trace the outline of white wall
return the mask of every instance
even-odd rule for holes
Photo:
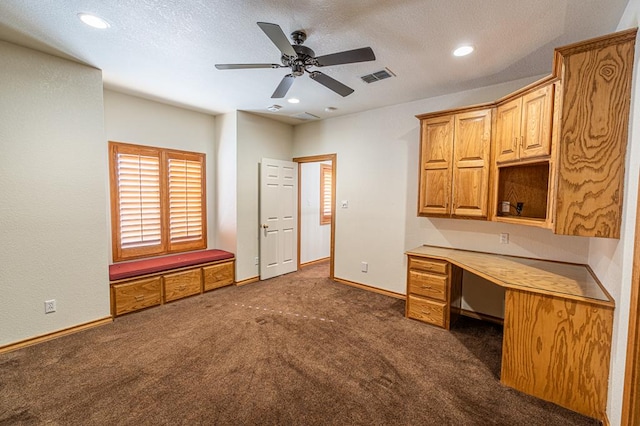
[[[110,313],[108,272],[107,171],[107,160],[103,129],[103,107],[102,76],[99,70],[0,41],[0,222],[0,346],[107,317]],[[57,312],[44,315],[44,300],[57,299]]]
[[[331,161],[313,163],[300,163],[300,174],[301,178],[300,185],[300,263],[314,262],[314,260],[325,259],[331,255],[331,224],[320,225],[320,164],[327,164],[331,165]]]
[[[598,277],[606,287],[616,302],[616,308],[614,312],[614,322],[609,394],[607,411],[610,422],[614,425],[620,424],[621,420],[628,331],[630,308],[629,300],[632,282],[633,254],[638,197],[638,184],[640,164],[640,84],[639,75],[640,53],[640,43],[636,41],[635,59],[630,118],[629,139],[625,168],[625,180],[622,229],[620,240],[591,238],[588,262]],[[640,0],[630,0],[617,29],[621,30],[640,26]]]
[[[215,232],[215,215],[216,207],[215,179],[216,175],[215,146],[215,118],[211,115],[193,111],[109,90],[104,90],[104,122],[107,141],[122,142],[203,153],[206,155],[207,234],[208,246],[216,249]],[[102,149],[106,160],[107,156],[107,142]]]
[[[293,130],[292,126],[253,114],[245,112],[237,112],[237,241],[236,264],[236,280],[241,281],[259,276],[259,267],[255,265],[255,258],[259,256],[259,218],[258,214],[259,188],[259,165],[262,158],[267,158],[290,161],[292,157],[292,150]]]
[[[321,209],[320,196],[320,164],[326,164],[331,165],[331,161],[325,162],[301,163],[300,199],[300,214],[301,218],[300,227],[300,261],[302,264],[329,257],[330,255],[331,231],[331,224],[320,225],[320,218]]]

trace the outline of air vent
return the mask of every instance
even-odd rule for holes
[[[303,112],[297,114],[291,115],[291,117],[302,120],[313,120],[321,118],[317,116],[307,112]]]
[[[384,69],[367,75],[361,76],[361,79],[368,84],[381,80],[391,77],[393,77],[396,75],[387,68]]]

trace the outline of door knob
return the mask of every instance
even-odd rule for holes
[[[262,227],[262,228],[267,229],[269,226],[267,224],[263,224]]]

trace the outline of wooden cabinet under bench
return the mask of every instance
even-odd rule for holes
[[[235,258],[220,261],[206,263],[117,280],[110,281],[111,293],[111,313],[113,317],[198,294],[235,283]]]

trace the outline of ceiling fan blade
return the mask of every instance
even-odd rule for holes
[[[316,57],[318,67],[327,66],[360,62],[372,61],[376,59],[373,50],[369,47],[340,52]]]
[[[256,23],[283,54],[292,57],[296,57],[297,55],[296,51],[293,48],[280,26],[276,24],[261,22]]]
[[[271,97],[272,98],[283,98],[287,93],[293,83],[295,77],[291,74],[287,74],[289,75],[285,75],[276,89]]]
[[[310,78],[339,94],[344,97],[349,95],[354,92],[354,90],[329,76],[318,71],[310,72]]]
[[[220,70],[239,69],[251,69],[272,68],[279,68],[283,65],[275,64],[270,64],[264,63],[262,64],[216,64],[215,67]]]

